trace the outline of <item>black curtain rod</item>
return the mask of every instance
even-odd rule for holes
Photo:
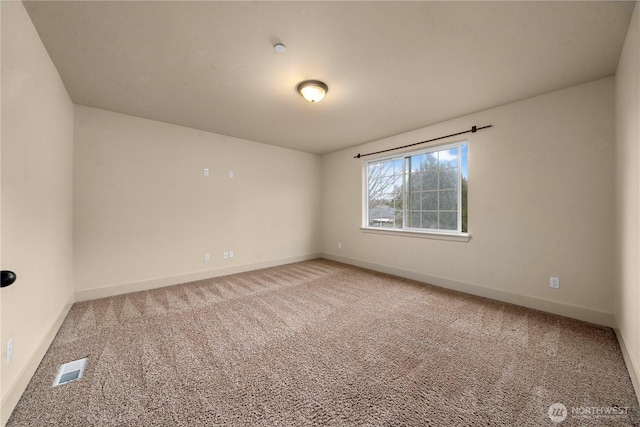
[[[480,130],[492,127],[492,125],[488,125],[480,127],[474,126],[469,130],[464,131],[436,138],[431,139],[424,141],[406,145],[404,146],[383,150],[366,154],[362,154],[358,153],[354,158],[359,158],[363,157],[382,153],[401,149],[417,145],[431,142],[443,139],[450,137],[464,134],[469,133],[474,133]]]

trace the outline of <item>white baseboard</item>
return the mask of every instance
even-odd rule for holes
[[[614,329],[617,338],[622,351],[625,363],[628,371],[639,403],[640,403],[640,379],[639,375],[640,371],[636,365],[633,359],[625,341],[622,333],[616,325],[613,329]]]
[[[233,274],[256,270],[309,260],[321,257],[319,253],[309,254],[270,260],[255,263],[193,273],[124,284],[84,290],[77,290],[75,293],[75,300],[79,302],[119,295],[169,286]]]
[[[322,257],[327,259],[402,277],[426,283],[448,289],[534,309],[596,324],[609,327],[615,327],[613,314],[583,307],[560,303],[529,296],[517,294],[469,283],[452,280],[445,278],[374,263],[366,261],[339,256],[327,253],[321,253]]]
[[[74,302],[74,294],[72,293],[62,309],[42,339],[21,370],[18,376],[5,395],[2,399],[0,414],[1,412],[0,426],[5,426],[11,414],[36,371],[49,347],[53,341],[58,331],[72,306]]]

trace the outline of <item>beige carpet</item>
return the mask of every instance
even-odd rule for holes
[[[640,410],[613,331],[557,316],[457,293],[325,260],[316,260],[155,290],[75,304],[10,419],[8,426],[461,426],[640,425]],[[52,389],[59,364],[88,357],[87,371],[82,379]],[[555,425],[548,415],[549,405],[561,402],[567,409],[567,419]],[[604,413],[613,407],[617,414]]]

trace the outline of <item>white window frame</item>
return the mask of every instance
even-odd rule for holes
[[[380,157],[363,161],[363,196],[362,231],[383,234],[399,235],[400,234],[415,237],[421,237],[468,242],[470,238],[469,232],[462,232],[462,146],[466,144],[468,149],[468,140],[454,142],[440,145],[434,145],[418,150],[404,152],[396,155]],[[457,230],[433,229],[406,227],[409,212],[407,201],[408,192],[406,190],[406,162],[408,157],[450,149],[457,148],[459,151],[457,168],[458,172],[457,177],[458,180],[457,185]],[[402,167],[403,223],[402,228],[392,228],[376,227],[370,226],[369,217],[370,212],[369,207],[369,164],[378,162],[391,161],[394,160],[400,160]]]

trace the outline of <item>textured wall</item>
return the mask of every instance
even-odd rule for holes
[[[639,270],[640,250],[639,222],[640,218],[640,176],[639,171],[640,155],[640,9],[637,5],[634,13],[616,75],[616,168],[617,209],[616,282],[617,287],[615,312],[617,324],[628,350],[628,356],[635,372],[636,387],[640,387],[637,376],[640,372],[640,313],[640,274]]]
[[[611,323],[613,310],[614,186],[613,78],[607,78],[453,120],[440,124],[323,156],[323,252],[334,258],[369,266],[380,266],[383,270],[428,280],[437,284],[602,323]],[[467,138],[469,143],[468,225],[471,240],[466,243],[361,232],[363,160],[353,159],[353,155],[417,142],[492,123],[494,128],[439,142],[444,143]],[[560,277],[560,290],[549,288],[549,276]]]
[[[73,105],[21,2],[1,2],[2,14],[2,123],[1,138],[2,164],[1,187],[2,209],[1,268],[14,270],[19,275],[15,284],[2,290],[1,338],[2,348],[2,423],[6,419],[36,368],[73,299],[72,228],[72,165],[73,143]],[[4,362],[6,341],[12,338],[14,343],[14,358],[9,365]]]
[[[243,266],[250,268],[311,256],[320,250],[320,209],[321,161],[319,156],[87,107],[75,106],[74,221],[75,286],[81,297],[96,297],[94,290],[101,289],[105,294],[121,292],[108,289],[119,285],[122,292],[144,287],[150,287],[233,271]],[[223,259],[223,252],[234,250],[234,259]],[[211,261],[203,262],[203,253],[210,253]],[[204,167],[209,169],[209,177],[203,175]]]

